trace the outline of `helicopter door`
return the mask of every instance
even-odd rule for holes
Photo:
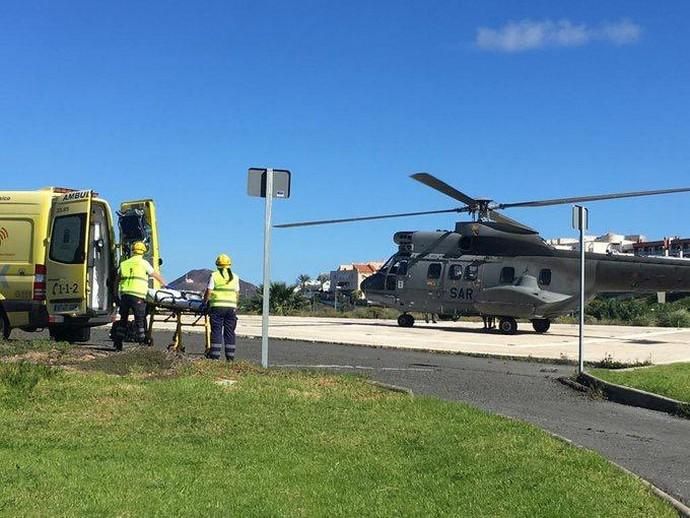
[[[469,263],[450,263],[447,269],[447,275],[444,293],[444,305],[450,305],[450,312],[457,310],[463,311],[465,305],[469,305],[474,302],[475,294],[475,282],[477,278],[478,272],[477,266]]]
[[[442,262],[424,261],[419,261],[410,271],[406,282],[405,291],[406,297],[417,310],[437,313],[440,312],[440,299],[443,292],[443,274],[444,266]]]

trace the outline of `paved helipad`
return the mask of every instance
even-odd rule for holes
[[[520,324],[520,329],[516,335],[504,335],[496,331],[482,332],[482,323],[462,322],[416,323],[413,328],[401,328],[392,320],[290,317],[271,317],[269,335],[273,338],[434,351],[483,354],[503,356],[577,360],[578,342],[578,325],[554,324],[546,334],[538,334],[532,331],[530,324]],[[690,361],[690,328],[668,328],[592,325],[585,328],[585,361],[598,361],[608,357],[621,362],[636,362],[650,361],[656,364]],[[239,336],[261,337],[261,317],[254,315],[240,315],[237,332]],[[156,323],[157,328],[170,327]]]

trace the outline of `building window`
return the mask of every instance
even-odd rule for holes
[[[515,277],[515,271],[514,267],[503,267],[501,271],[500,276],[499,282],[503,284],[513,284]]]
[[[456,264],[450,266],[448,276],[450,280],[459,280],[462,278],[463,270],[462,265]]]
[[[433,263],[429,265],[427,273],[427,279],[439,279],[441,275],[442,265],[439,263]]]
[[[476,280],[478,275],[478,265],[473,265],[471,264],[466,267],[464,272],[464,276],[465,280]]]
[[[551,282],[551,278],[552,274],[550,269],[542,269],[539,274],[539,283],[544,286],[548,286]]]

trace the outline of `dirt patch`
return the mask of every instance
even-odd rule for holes
[[[146,348],[137,348],[125,352],[94,357],[88,361],[79,362],[79,369],[87,371],[96,371],[114,375],[138,375],[145,378],[154,377],[168,377],[176,374],[176,369],[180,364],[188,361],[173,353],[153,350]]]

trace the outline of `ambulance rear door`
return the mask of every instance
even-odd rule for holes
[[[121,261],[131,256],[131,246],[138,241],[143,241],[148,247],[144,257],[153,267],[156,272],[160,273],[163,261],[160,256],[156,209],[154,201],[149,199],[122,202],[118,216],[118,220],[120,244],[120,253]],[[152,286],[155,290],[161,287],[157,280],[151,279]]]
[[[91,190],[67,192],[54,200],[46,262],[46,287],[49,314],[65,314],[73,316],[83,316],[87,310],[87,296],[89,289],[87,282],[87,247],[93,194]]]

